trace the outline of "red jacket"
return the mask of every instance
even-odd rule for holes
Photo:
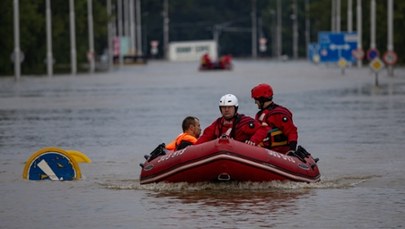
[[[212,67],[213,64],[211,59],[208,54],[204,54],[201,58],[201,66],[209,68]]]
[[[228,134],[232,138],[239,141],[244,142],[247,140],[253,141],[256,145],[260,143],[266,136],[268,131],[268,127],[263,127],[258,121],[248,116],[242,114],[238,114],[231,120],[225,120],[223,117],[219,118],[204,130],[202,134],[195,144],[199,144],[218,138],[224,134]]]
[[[263,125],[268,125],[272,129],[277,129],[281,131],[283,136],[278,136],[285,139],[287,143],[283,146],[277,146],[265,145],[266,148],[269,148],[282,153],[285,153],[290,150],[295,150],[297,143],[298,139],[298,135],[297,128],[293,122],[293,116],[291,112],[286,108],[277,104],[273,103],[268,107],[263,109],[256,114],[256,119]]]

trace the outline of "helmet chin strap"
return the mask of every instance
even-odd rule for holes
[[[264,102],[263,101],[259,101],[259,102],[258,106],[259,104],[258,109],[261,110],[262,110],[264,105]]]
[[[259,103],[259,107],[257,107],[261,110],[265,108],[265,103],[270,101],[271,103],[272,101],[272,97],[268,98],[264,98],[262,97],[258,99],[256,99]],[[271,104],[270,102],[269,106]]]
[[[256,99],[259,103],[259,107],[258,107],[261,111],[264,107],[264,103],[268,101],[269,101],[269,100],[262,97],[257,99]]]

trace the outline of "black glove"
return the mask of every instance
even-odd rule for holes
[[[297,158],[301,161],[305,163],[306,163],[305,157],[302,153],[297,150],[298,151],[296,151],[291,150],[287,152],[288,157],[289,156],[292,156]]]
[[[149,163],[151,161],[154,159],[159,156],[164,155],[166,154],[165,147],[165,143],[162,143],[156,147],[150,154],[150,157],[147,159]]]
[[[288,144],[288,145],[290,149],[290,150],[295,151],[296,151],[297,146],[297,142],[295,141],[290,141]]]

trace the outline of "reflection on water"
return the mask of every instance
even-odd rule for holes
[[[227,190],[217,191],[206,190],[202,191],[180,192],[163,192],[150,194],[148,200],[152,201],[153,205],[157,208],[165,208],[174,210],[175,214],[172,215],[167,219],[172,221],[193,218],[201,223],[205,220],[216,218],[217,222],[210,222],[209,225],[214,227],[226,224],[242,226],[253,225],[257,227],[265,227],[269,226],[270,219],[276,214],[282,214],[287,211],[290,215],[297,208],[296,201],[300,198],[307,198],[309,191],[291,192],[269,191],[243,191]],[[187,207],[179,209],[174,208],[179,204]]]
[[[248,227],[268,227],[275,223],[276,215],[288,213],[291,216],[297,208],[297,202],[301,198],[307,198],[310,194],[311,190],[292,190],[270,189],[269,185],[246,183],[248,184],[225,184],[213,186],[209,184],[202,185],[199,190],[196,185],[192,190],[187,189],[180,191],[171,191],[149,192],[148,197],[144,199],[144,203],[151,207],[151,211],[163,210],[170,211],[171,214],[161,216],[161,219],[168,225],[183,225],[179,222],[194,222],[198,225],[207,225],[207,227],[234,228],[235,226],[239,228]],[[183,208],[177,208],[180,204]]]
[[[382,84],[377,87],[374,85],[370,84],[366,84],[361,86],[357,88],[349,88],[342,90],[336,91],[337,96],[348,96],[352,95],[361,96],[396,96],[405,95],[405,83],[399,82],[401,83],[388,83]]]
[[[101,185],[108,189],[119,191],[123,190],[146,191],[146,196],[140,201],[143,207],[158,219],[159,225],[171,228],[186,227],[193,225],[207,225],[207,227],[232,228],[259,228],[280,227],[290,218],[288,225],[300,226],[305,225],[310,226],[311,222],[305,219],[305,215],[298,216],[304,211],[313,208],[311,201],[318,196],[318,190],[329,189],[349,189],[374,177],[346,177],[339,180],[327,180],[317,183],[275,182],[246,182],[240,183],[236,182],[222,183],[198,183],[194,184],[180,183],[164,183],[141,185],[135,180],[111,181]]]

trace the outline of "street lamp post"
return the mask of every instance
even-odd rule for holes
[[[139,56],[142,56],[142,31],[141,14],[141,4],[140,0],[136,0],[135,5],[136,3],[136,27],[137,33],[136,31],[137,41],[137,45],[136,43],[137,49],[137,53],[135,53]]]
[[[356,27],[357,33],[357,50],[362,50],[362,5],[361,0],[357,0],[357,4],[356,8],[357,12],[356,17],[357,23]],[[363,59],[359,58],[357,60],[357,67],[360,68],[362,67],[362,60]]]
[[[14,27],[14,46],[15,44],[14,51],[14,67],[15,79],[18,80],[19,80],[21,73],[20,53],[20,40],[19,21],[19,0],[15,0],[13,1]]]
[[[305,35],[306,47],[308,47],[310,43],[310,22],[309,18],[310,18],[309,4],[309,0],[305,0]],[[308,52],[308,48],[306,48],[307,52]],[[308,53],[307,54],[308,57]]]
[[[129,3],[129,18],[130,32],[129,41],[130,51],[131,55],[135,55],[136,49],[135,32],[135,18],[134,5],[134,1],[131,0]]]
[[[371,3],[370,10],[370,49],[375,49],[376,47],[376,2],[375,0],[371,0],[370,5]]]
[[[71,73],[72,75],[76,75],[77,71],[77,60],[76,55],[77,57],[76,51],[76,47],[75,28],[75,13],[74,0],[70,0],[69,2],[70,14],[70,31],[71,49]]]
[[[387,13],[387,24],[388,28],[387,35],[387,51],[392,52],[394,51],[393,32],[393,9],[394,11],[393,2],[395,0],[388,0]],[[388,74],[391,76],[395,75],[394,74],[393,66],[394,65],[390,64],[388,66]]]
[[[252,10],[251,14],[252,20],[252,58],[257,58],[257,27],[256,4],[256,0],[252,0]]]
[[[277,0],[277,37],[277,58],[281,58],[282,52],[282,9],[281,0]]]
[[[293,57],[294,59],[298,59],[298,14],[297,1],[295,0],[293,0],[292,7],[293,13],[292,17],[293,23]]]
[[[117,12],[118,32],[119,51],[119,65],[122,66],[123,66],[124,62],[124,59],[121,46],[122,46],[122,42],[123,32],[122,12],[122,0],[117,0]]]
[[[164,55],[167,60],[169,57],[169,3],[168,1],[170,0],[164,0],[163,7],[163,45]]]
[[[111,71],[113,66],[113,49],[112,45],[113,41],[113,32],[112,13],[112,5],[111,0],[107,0],[107,7],[108,23],[107,27],[108,33],[108,55],[108,70]]]
[[[52,44],[52,37],[51,18],[51,5],[50,0],[46,0],[46,23],[47,41],[47,69],[48,77],[52,77],[53,73],[53,63]]]
[[[347,30],[348,32],[352,32],[353,28],[352,23],[353,25],[352,20],[352,14],[353,16],[352,9],[352,0],[348,0],[347,5],[348,3],[347,10]]]
[[[94,73],[95,67],[95,61],[94,42],[93,21],[92,6],[92,0],[88,0],[88,21],[89,39],[89,50],[88,54],[89,66],[89,71],[90,73]]]

